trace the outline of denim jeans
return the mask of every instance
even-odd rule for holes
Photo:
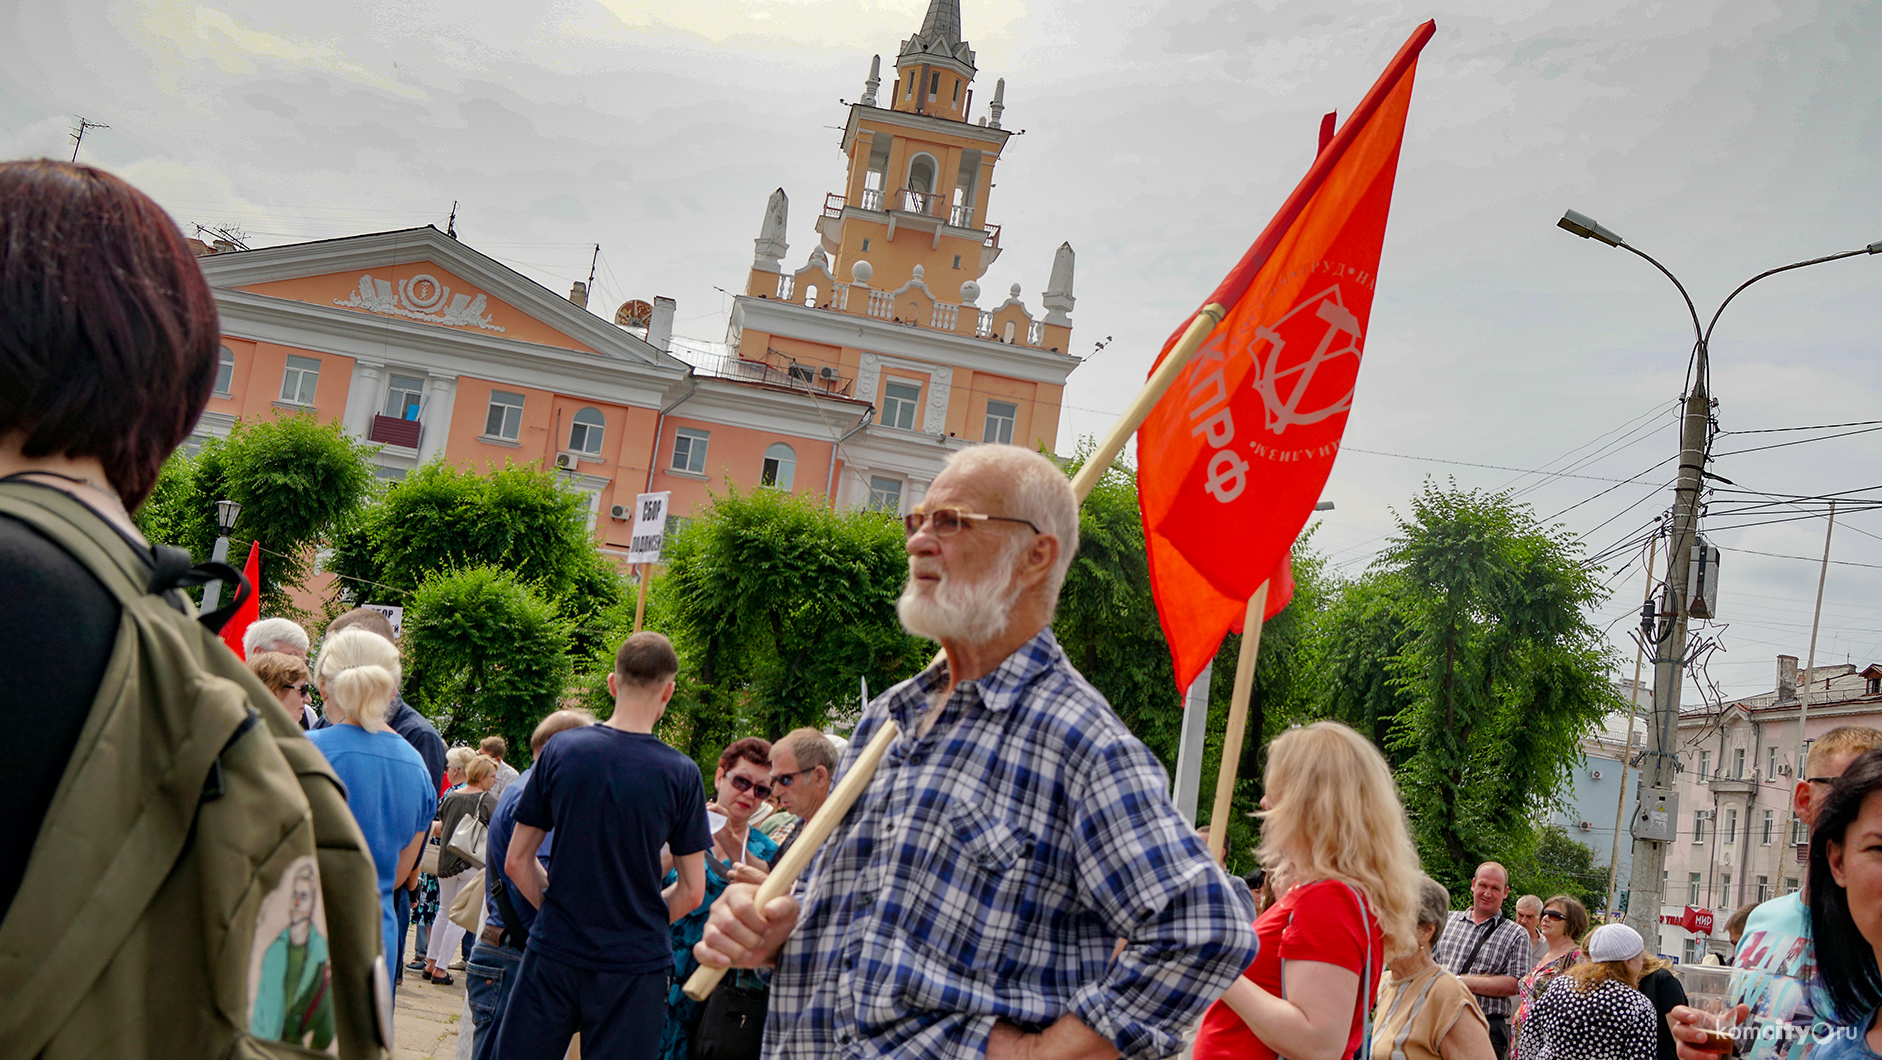
[[[494,946],[480,939],[473,946],[465,972],[467,999],[473,1019],[474,1058],[486,1060],[494,1056],[494,1042],[517,968],[522,958],[522,951],[505,946]]]

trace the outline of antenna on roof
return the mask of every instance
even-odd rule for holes
[[[595,244],[587,286],[589,290],[593,290],[600,246],[599,243]]]
[[[91,122],[82,116],[77,116],[79,120],[78,128],[70,134],[74,142],[74,148],[71,162],[75,163],[83,137],[88,129],[95,129],[110,128],[108,124]]]
[[[458,206],[458,201],[454,199],[447,223],[447,228],[446,235],[453,239],[457,238],[455,231],[455,216]]]

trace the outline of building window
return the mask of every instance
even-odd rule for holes
[[[912,383],[891,381],[886,384],[882,411],[879,422],[883,425],[904,430],[914,430],[916,412],[920,399],[920,387]]]
[[[915,71],[910,71],[905,90],[905,100],[912,100],[917,75]]]
[[[1727,846],[1733,844],[1737,837],[1738,809],[1729,807],[1726,812],[1723,841]]]
[[[516,441],[520,433],[520,419],[524,404],[524,395],[492,390],[487,416],[484,436],[509,441]]]
[[[1767,901],[1772,897],[1770,893],[1769,878],[1765,875],[1757,875],[1756,880],[1756,901],[1761,904]]]
[[[762,486],[777,488],[787,492],[792,489],[794,477],[795,459],[794,450],[789,445],[782,443],[774,443],[766,449],[762,464],[760,482]]]
[[[568,449],[571,451],[597,457],[601,451],[606,421],[596,408],[584,407],[573,415]]]
[[[311,406],[314,402],[321,363],[318,359],[289,354],[284,372],[280,398],[283,403]]]
[[[893,512],[899,512],[900,507],[902,484],[899,480],[873,475],[870,480],[870,489],[869,508],[873,510]]]
[[[990,400],[987,405],[986,421],[983,433],[983,443],[1012,444],[1017,411],[1017,404]]]
[[[953,102],[958,105],[960,101],[961,80],[957,78],[954,82],[953,87]]]
[[[953,256],[953,268],[959,270],[961,263],[961,256],[957,254]]]
[[[1810,840],[1809,831],[1803,820],[1793,814],[1790,823],[1790,839],[1792,845],[1807,845]]]
[[[418,421],[422,404],[423,381],[417,378],[393,374],[390,378],[384,416],[413,421]]]
[[[1730,872],[1720,874],[1720,901],[1715,904],[1728,907],[1736,907],[1731,897],[1731,888],[1732,878]]]
[[[866,252],[870,249],[870,242],[869,238],[863,238],[861,246],[861,251]]]
[[[1871,677],[1866,679],[1865,694],[1870,695],[1882,694],[1882,677]]]
[[[1701,874],[1697,872],[1689,872],[1687,905],[1697,906],[1701,905]]]
[[[1762,822],[1761,845],[1771,845],[1775,831],[1775,815],[1773,809],[1764,809]]]
[[[1699,844],[1704,842],[1706,833],[1706,811],[1695,809],[1693,813],[1693,843]]]
[[[1746,758],[1746,750],[1742,747],[1734,748],[1733,761],[1733,771],[1732,775],[1734,779],[1741,779],[1745,776]]]
[[[231,395],[232,379],[234,364],[234,354],[228,346],[222,345],[219,349],[219,356],[218,367],[214,385],[214,395],[220,397],[227,397]]]
[[[709,436],[709,432],[690,428],[677,428],[671,469],[695,474],[703,474],[705,470]]]
[[[1786,877],[1784,880],[1784,887],[1785,893],[1796,893],[1799,889],[1799,882],[1798,878],[1792,877]]]
[[[1683,943],[1683,964],[1701,964],[1706,954],[1706,947],[1703,938],[1687,938]]]
[[[933,72],[931,75],[931,82],[929,90],[929,95],[934,96],[938,95],[941,76],[939,72]]]
[[[1699,780],[1708,782],[1711,778],[1711,751],[1704,750],[1699,753]]]
[[[1765,779],[1773,779],[1778,776],[1779,763],[1778,750],[1776,744],[1767,748],[1767,766]]]

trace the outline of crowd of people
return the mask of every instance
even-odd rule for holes
[[[1727,1013],[1694,1007],[1632,927],[1598,925],[1571,895],[1509,899],[1509,873],[1495,861],[1476,868],[1466,909],[1422,870],[1389,767],[1376,746],[1336,721],[1293,728],[1270,744],[1262,783],[1259,891],[1226,872],[1170,801],[1164,769],[1071,664],[1050,631],[1060,588],[1079,541],[1078,505],[1063,470],[1041,454],[1002,444],[962,448],[903,520],[910,577],[896,607],[904,628],[941,645],[932,665],[867,704],[848,749],[813,728],[726,746],[708,784],[696,763],[655,736],[681,665],[660,633],[627,637],[608,676],[610,716],[555,709],[532,732],[530,769],[517,774],[500,739],[453,751],[399,693],[403,665],[393,628],[370,608],[338,615],[318,638],[278,618],[248,628],[245,667],[197,617],[181,590],[233,573],[144,540],[129,517],[204,408],[217,363],[215,303],[171,219],[122,180],[80,165],[0,163],[0,596],[43,606],[0,609],[0,723],[23,741],[0,791],[0,1056],[267,1056],[270,1041],[358,1058],[387,1055],[400,971],[447,983],[458,953],[468,982],[460,1056],[555,1060],[578,1035],[587,1055],[642,1057],[1137,1057],[1258,1058],[1618,1060],[1719,1055],[1718,1023],[1740,1023],[1739,1052],[1773,1060],[1875,1058],[1882,1050],[1882,732],[1840,727],[1812,743],[1793,807],[1812,828],[1807,888],[1746,913]],[[807,873],[761,907],[756,892],[809,823],[831,826]],[[887,749],[840,819],[820,818],[836,780],[881,733]],[[738,970],[697,1004],[679,988],[698,967]],[[416,911],[422,934],[408,967],[403,950]]]

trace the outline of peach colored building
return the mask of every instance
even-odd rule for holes
[[[745,293],[735,299],[725,344],[674,343],[672,300],[625,304],[611,322],[588,310],[582,284],[565,299],[431,226],[254,250],[218,250],[199,259],[218,299],[224,334],[221,373],[197,435],[225,434],[235,421],[286,413],[312,415],[380,445],[374,460],[382,477],[397,478],[434,457],[474,469],[513,463],[549,469],[586,497],[600,545],[625,553],[635,493],[670,490],[674,515],[685,517],[728,483],[818,496],[833,504],[898,508],[918,501],[950,452],[977,441],[1003,441],[1055,450],[1062,388],[1079,359],[1069,355],[1073,255],[1060,246],[1038,320],[1017,296],[982,310],[977,281],[1000,252],[998,227],[985,224],[994,167],[1010,133],[1000,129],[1003,83],[981,119],[970,122],[974,51],[960,39],[958,0],[933,0],[920,31],[903,42],[887,106],[878,106],[876,66],[863,101],[851,108],[845,136],[846,192],[830,195],[816,221],[817,243],[802,269],[783,272],[789,205],[781,189],[769,203]]]

